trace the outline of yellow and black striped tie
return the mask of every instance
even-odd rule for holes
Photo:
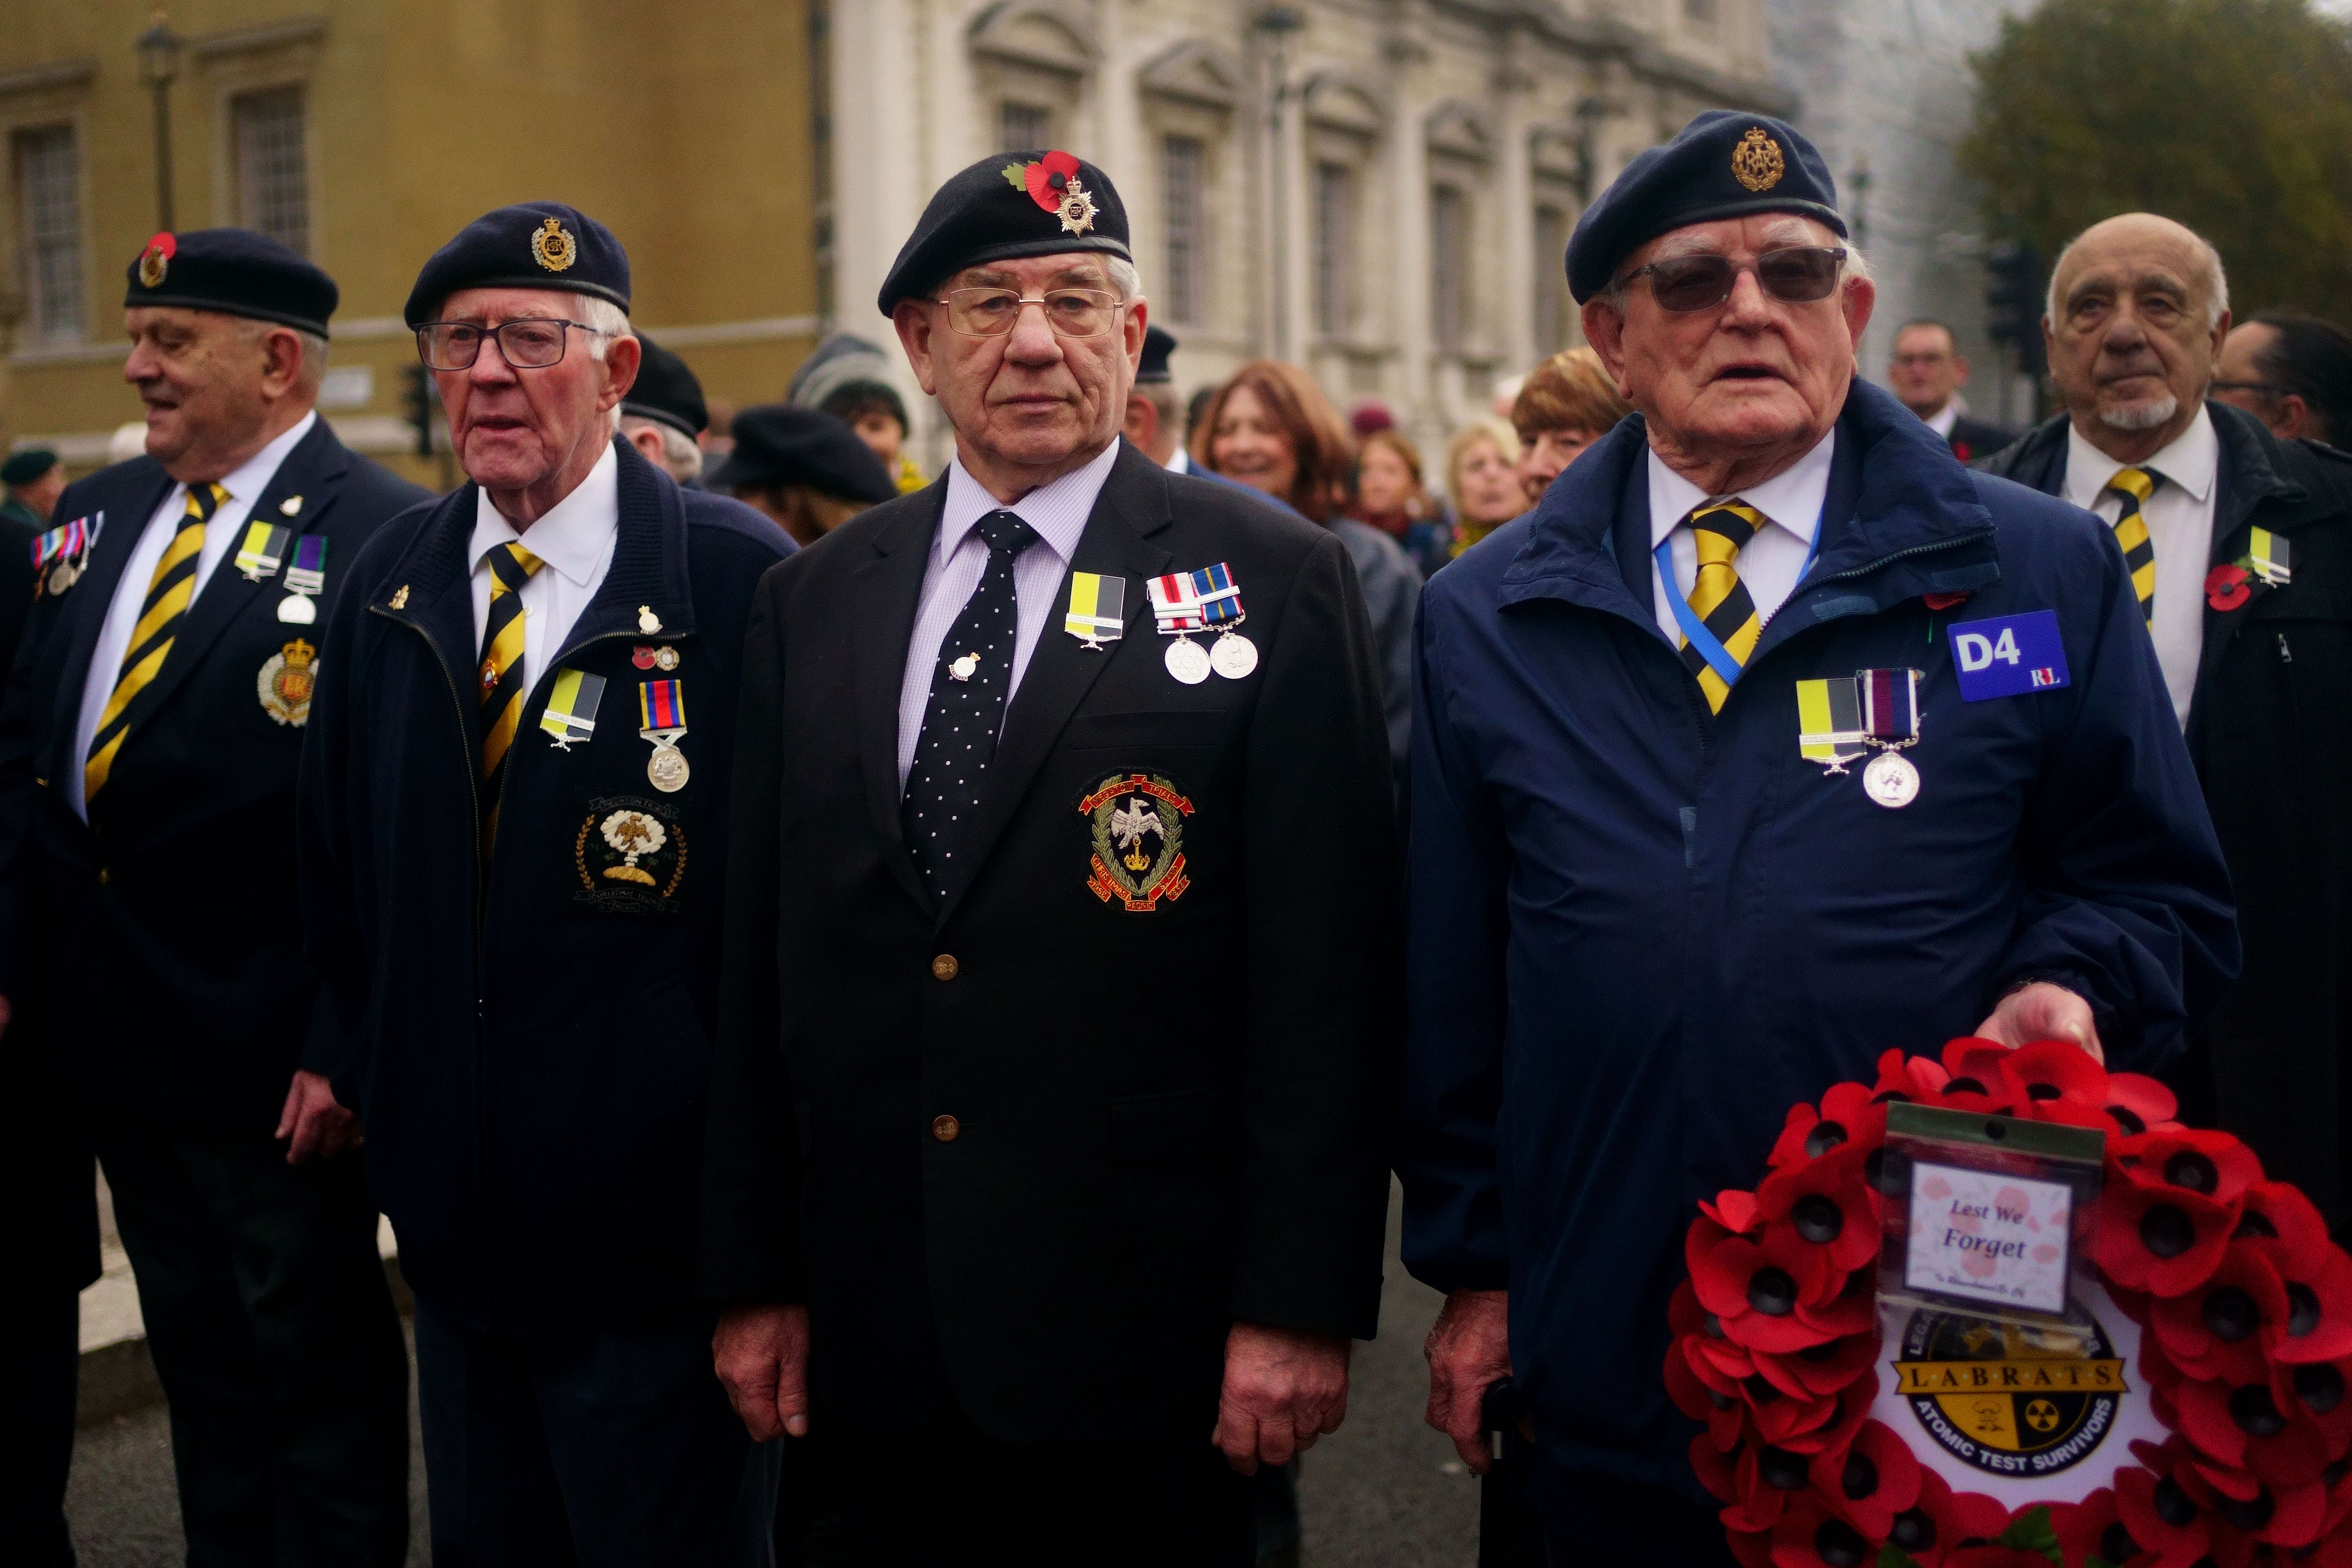
[[[2154,546],[2141,510],[2162,481],[2161,477],[2142,468],[2128,467],[2118,469],[2105,488],[2121,495],[2123,505],[2113,526],[2146,621],[2152,621],[2156,574]]]
[[[1750,595],[1736,572],[1738,552],[1766,521],[1759,512],[1741,502],[1731,501],[1701,508],[1688,519],[1696,549],[1697,568],[1687,602],[1694,614],[1736,663],[1743,667],[1760,634],[1760,622]],[[1685,638],[1681,651],[1684,661],[1696,678],[1713,712],[1720,712],[1730,688],[1699,649]]]
[[[189,486],[184,511],[153,573],[115,684],[100,717],[85,766],[85,806],[102,788],[131,726],[132,703],[161,672],[194,596],[207,523],[230,495],[220,484]]]
[[[522,665],[526,615],[519,593],[523,585],[544,563],[519,542],[508,542],[487,553],[492,577],[478,671],[484,727],[482,749],[483,795],[486,831],[494,826],[504,762],[515,736],[527,693]]]

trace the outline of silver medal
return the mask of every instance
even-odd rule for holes
[[[277,618],[283,623],[300,625],[313,625],[318,617],[316,606],[310,595],[292,594],[280,602],[277,610]]]
[[[1213,658],[1209,652],[1186,637],[1179,637],[1168,646],[1163,658],[1170,673],[1179,681],[1189,686],[1200,684],[1207,679],[1213,668]]]
[[[51,595],[62,595],[73,585],[79,575],[79,570],[71,561],[61,561],[49,571],[47,584],[47,591]]]
[[[648,780],[656,789],[666,793],[676,793],[687,784],[690,773],[689,764],[673,742],[657,740],[647,767]]]
[[[1210,663],[1216,674],[1231,679],[1241,679],[1254,672],[1258,663],[1258,653],[1253,642],[1237,632],[1221,636],[1211,650]]]
[[[1915,765],[1896,752],[1883,752],[1868,763],[1864,772],[1863,782],[1865,794],[1875,803],[1886,808],[1901,808],[1912,803],[1917,796],[1921,783],[1920,775]]]

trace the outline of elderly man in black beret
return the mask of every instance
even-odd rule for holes
[[[324,1076],[335,1036],[302,941],[291,826],[301,745],[318,671],[319,633],[366,540],[426,493],[347,450],[315,411],[339,290],[325,272],[271,239],[238,229],[156,234],[127,267],[125,376],[146,409],[146,453],[68,486],[36,552],[44,582],[0,717],[0,1048],[22,1065],[42,1038],[79,1080],[171,1415],[183,1518],[192,1562],[401,1563],[406,1533],[406,1357],[376,1248],[376,1217],[354,1152],[360,1129]],[[17,1079],[0,1084],[0,1147],[14,1163],[70,1136],[70,1118]],[[57,1201],[86,1228],[90,1193],[87,1154],[65,1147]],[[58,1226],[63,1255],[94,1274],[90,1245]],[[46,1203],[12,1173],[5,1190],[37,1215]],[[72,1353],[70,1288],[53,1331]]]
[[[560,203],[530,203],[485,214],[425,262],[405,307],[421,359],[436,376],[466,486],[389,527],[353,564],[355,590],[328,626],[299,818],[306,936],[332,995],[341,1047],[331,1077],[369,1126],[368,1179],[395,1228],[416,1302],[415,1335],[434,1557],[436,1563],[746,1564],[766,1561],[782,1447],[751,1443],[708,1367],[714,1313],[693,1300],[692,1236],[729,850],[730,762],[746,619],[759,576],[793,547],[773,525],[733,500],[682,489],[614,432],[639,367],[626,254],[604,225]]]
[[[1482,1394],[1511,1373],[1532,1408],[1536,1488],[1555,1563],[1728,1564],[1725,1527],[1688,1458],[1700,1428],[1669,1405],[1660,1379],[1685,1233],[1701,1198],[1755,1184],[1790,1105],[1872,1071],[1888,1047],[1920,1052],[1971,1033],[2011,1046],[2058,1037],[2134,1071],[2164,1060],[2218,999],[2239,962],[2227,877],[2115,541],[2085,512],[1964,468],[1933,429],[1855,374],[1854,352],[1874,300],[1818,152],[1778,120],[1716,110],[1635,160],[1580,219],[1566,261],[1587,336],[1636,411],[1554,482],[1535,511],[1496,531],[1430,582],[1416,631],[1409,1044],[1402,1152],[1407,1267],[1449,1297],[1430,1340],[1430,1419],[1483,1471]],[[1815,1542],[1750,1539],[1748,1558],[1811,1556]]]
[[[852,520],[766,579],[747,647],[727,957],[701,1255],[705,1291],[726,1301],[716,1364],[752,1433],[815,1432],[861,1563],[1249,1563],[1255,1552],[1244,1473],[1286,1462],[1345,1415],[1349,1337],[1370,1334],[1377,1312],[1393,1018],[1394,851],[1383,724],[1361,596],[1339,542],[1256,498],[1163,470],[1118,434],[1148,321],[1118,195],[1103,172],[1063,152],[986,158],[937,193],[878,296],[916,374],[954,426],[955,458],[940,481]]]
[[[844,418],[812,408],[785,404],[753,406],[738,413],[730,426],[734,443],[727,461],[710,477],[710,488],[737,497],[772,519],[800,544],[809,545],[857,513],[899,494],[885,462]]]
[[[698,438],[709,424],[708,409],[698,378],[680,356],[638,333],[641,358],[635,378],[622,404],[618,430],[647,461],[662,468],[680,486],[694,487],[702,476],[703,461]]]

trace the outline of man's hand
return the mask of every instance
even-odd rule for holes
[[[1233,1468],[1244,1475],[1254,1473],[1261,1463],[1278,1468],[1340,1426],[1346,1413],[1350,1342],[1344,1337],[1236,1321],[1229,1331],[1218,1420],[1211,1439],[1224,1454]]]
[[[2075,993],[2048,982],[2032,982],[2017,989],[2000,1000],[1991,1015],[1977,1028],[1977,1036],[2014,1048],[2042,1039],[2071,1039],[2104,1066],[2104,1055],[2089,1004]]]
[[[1507,1337],[1507,1291],[1457,1289],[1449,1295],[1423,1345],[1431,1371],[1431,1388],[1425,1414],[1426,1423],[1451,1436],[1463,1460],[1473,1472],[1485,1476],[1495,1463],[1484,1431],[1483,1405],[1487,1387],[1512,1373]]]
[[[287,1160],[289,1164],[303,1164],[316,1158],[332,1158],[354,1145],[361,1136],[357,1117],[336,1100],[330,1082],[323,1075],[299,1069],[292,1079],[274,1137],[289,1142]]]
[[[810,1341],[810,1315],[805,1305],[760,1304],[730,1308],[721,1314],[712,1342],[714,1369],[735,1411],[755,1442],[766,1442],[784,1435],[804,1436],[808,1430],[807,1368]]]

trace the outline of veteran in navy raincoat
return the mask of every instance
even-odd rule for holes
[[[1533,1410],[1537,1494],[1554,1562],[1727,1563],[1723,1531],[1685,1457],[1696,1427],[1669,1405],[1661,1373],[1685,1232],[1699,1198],[1755,1184],[1789,1105],[1871,1071],[1885,1048],[1930,1053],[1950,1037],[2074,1037],[2117,1067],[2144,1069],[2175,1051],[2238,965],[2227,879],[2116,545],[2091,516],[1966,468],[1898,402],[1853,377],[1853,351],[1873,302],[1818,153],[1779,121],[1715,112],[1634,163],[1580,223],[1568,261],[1588,334],[1640,412],[1559,477],[1535,511],[1501,529],[1430,582],[1417,632],[1411,862],[1411,1043],[1402,1133],[1405,1263],[1450,1299],[1431,1339],[1432,1417],[1484,1468],[1479,1393],[1507,1370]],[[1800,717],[1800,682],[1817,699],[1867,670],[1877,702],[1824,729]],[[1809,760],[1800,733],[1857,733]]]

